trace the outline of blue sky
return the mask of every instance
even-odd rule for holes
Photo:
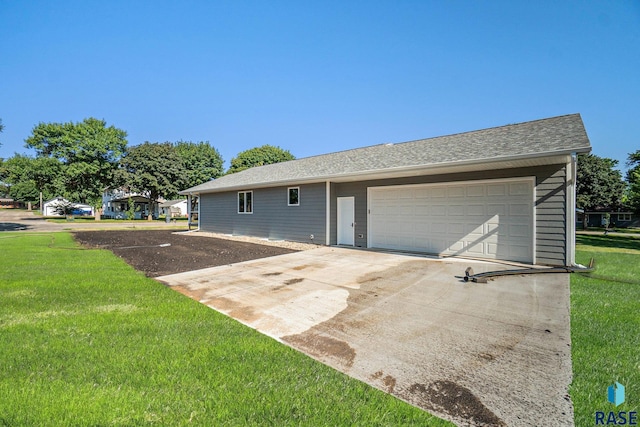
[[[148,141],[207,140],[220,151],[226,163],[240,151],[264,144],[278,145],[302,157],[375,144],[419,139],[580,112],[596,155],[617,159],[623,164],[628,153],[640,149],[640,1],[298,1],[38,1],[0,0],[0,116],[6,128],[0,136],[0,157],[9,158],[14,152],[29,153],[23,145],[36,123],[79,121],[93,116],[128,132],[129,146]]]

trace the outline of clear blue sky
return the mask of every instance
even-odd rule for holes
[[[9,158],[14,152],[29,153],[23,145],[36,123],[79,121],[93,116],[128,132],[129,146],[147,141],[208,140],[228,161],[242,150],[265,144],[278,145],[301,157],[387,142],[401,142],[574,113],[582,115],[595,154],[624,162],[628,153],[640,149],[640,1],[516,1],[298,1],[40,1],[0,0],[0,116],[6,129],[0,136],[0,157]]]

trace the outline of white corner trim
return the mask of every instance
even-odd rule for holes
[[[576,206],[576,188],[577,166],[577,159],[575,153],[566,164],[566,183],[567,193],[565,198],[566,202],[566,237],[565,235],[566,243],[566,265],[571,266],[575,265],[575,246],[576,230],[575,226],[576,222],[575,212]]]
[[[326,201],[325,210],[325,243],[328,247],[330,244],[330,222],[331,216],[330,211],[331,201],[330,197],[331,195],[331,191],[330,181],[326,180],[326,193],[325,197]]]

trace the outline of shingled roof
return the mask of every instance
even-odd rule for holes
[[[424,169],[461,164],[479,164],[504,160],[515,160],[562,155],[590,151],[591,147],[579,113],[451,135],[394,144],[382,144],[251,168],[234,174],[230,174],[185,190],[180,194],[218,192],[255,186],[278,185],[306,182],[320,182],[337,178],[420,168]]]

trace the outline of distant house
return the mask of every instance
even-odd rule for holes
[[[187,199],[178,199],[164,202],[159,204],[160,211],[162,215],[168,215],[172,218],[181,217],[187,217]]]
[[[43,203],[43,216],[52,217],[60,217],[65,216],[56,210],[62,204],[66,204],[70,203],[66,198],[58,197],[47,201]],[[78,203],[71,203],[73,207],[72,214],[78,216],[92,216],[94,213],[94,208],[90,205]]]
[[[102,217],[108,219],[128,219],[129,203],[130,199],[133,203],[134,219],[146,219],[150,212],[151,200],[143,195],[120,188],[107,190],[103,193],[102,202]],[[159,217],[159,209],[157,203],[152,213],[154,218]]]
[[[25,204],[22,202],[17,201],[12,198],[0,198],[0,208],[24,208]]]
[[[584,228],[584,224],[583,221],[586,221],[586,227],[604,227],[608,213],[609,227],[627,228],[630,227],[640,227],[640,215],[630,211],[595,210],[597,211],[586,211],[581,215],[577,215],[577,229]]]
[[[460,256],[550,265],[572,265],[575,261],[575,181],[577,153],[589,153],[591,148],[580,114],[573,114],[528,122],[395,144],[387,143],[251,168],[179,192],[191,198],[198,197],[199,230],[325,244],[422,252],[442,256]]]

